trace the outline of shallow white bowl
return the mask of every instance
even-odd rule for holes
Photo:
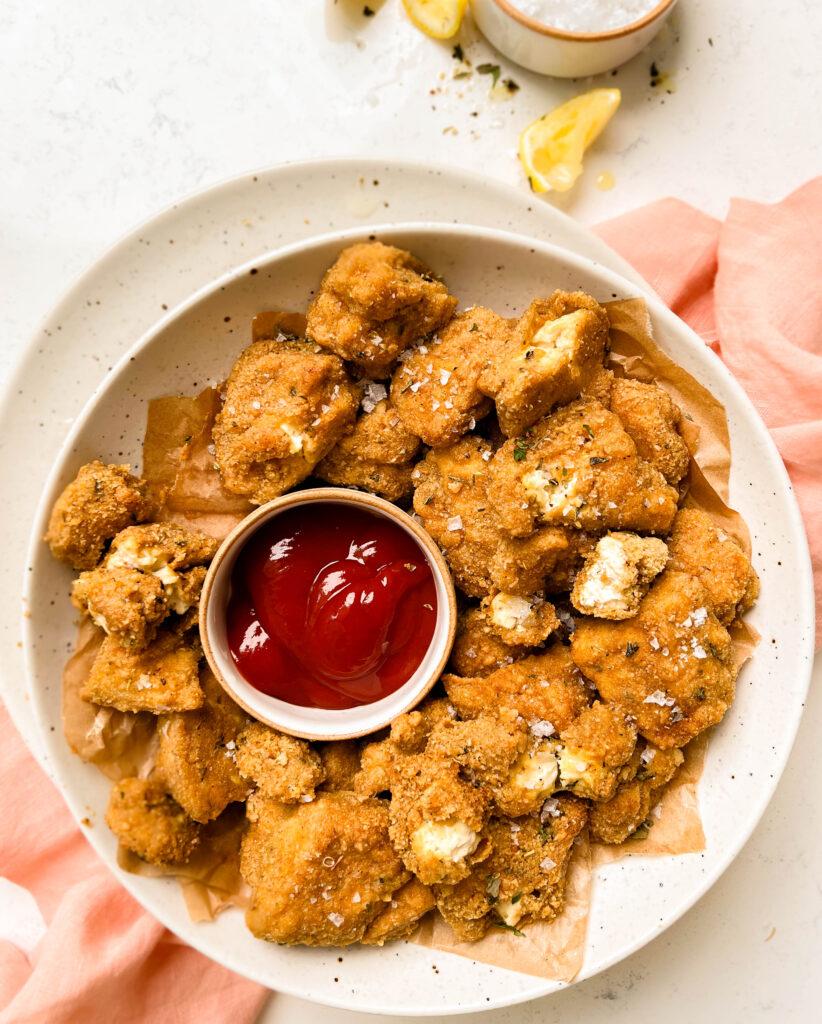
[[[448,564],[432,537],[405,512],[395,505],[377,496],[346,488],[313,488],[289,493],[263,505],[243,519],[224,540],[210,565],[204,584],[200,606],[200,633],[205,655],[215,675],[229,695],[255,718],[280,730],[305,739],[325,741],[348,739],[373,733],[390,724],[393,719],[415,707],[436,683],[445,668],[455,636],[457,612],[455,592]],[[232,571],[242,549],[257,529],[284,511],[311,504],[321,504],[330,516],[335,506],[351,505],[384,517],[395,523],[415,540],[431,569],[436,589],[437,611],[433,636],[424,657],[411,677],[394,692],[375,702],[343,710],[329,710],[295,705],[260,692],[243,677],[232,658],[228,644],[226,610],[230,596]]]
[[[623,64],[640,52],[660,30],[676,4],[676,0],[662,0],[646,15],[624,26],[601,32],[572,32],[552,27],[525,14],[507,0],[471,0],[474,18],[479,28],[492,44],[507,57],[526,69],[556,77],[575,78],[598,74]]]
[[[109,785],[99,772],[70,753],[60,735],[60,673],[72,639],[74,614],[67,597],[71,573],[53,560],[40,541],[51,502],[81,463],[95,457],[138,464],[148,399],[172,392],[191,393],[224,374],[249,338],[249,318],[266,307],[304,308],[322,273],[343,245],[371,234],[411,249],[443,275],[464,304],[485,303],[506,316],[522,310],[532,297],[556,287],[585,289],[601,300],[636,295],[636,286],[595,262],[535,240],[490,229],[450,225],[398,225],[338,233],[288,247],[250,265],[239,268],[174,309],[123,358],[92,397],[67,438],[34,519],[25,593],[29,613],[23,623],[30,688],[44,747],[68,803],[78,820],[90,818],[89,840],[131,893],[181,938],[232,969],[280,990],[329,1004],[377,1012],[442,1015],[519,1002],[564,986],[404,943],[385,949],[315,950],[272,947],[250,937],[239,913],[229,912],[212,924],[191,924],[175,882],[128,876],[116,867],[116,844],[102,822]],[[656,299],[647,299],[657,339],[667,352],[711,390],[726,405],[734,452],[730,497],[750,525],[763,593],[750,618],[764,640],[739,679],[737,700],[713,736],[699,793],[708,846],[704,854],[675,858],[622,860],[597,872],[582,980],[624,958],[668,927],[713,884],[747,839],[765,809],[787,758],[802,709],[812,659],[813,609],[810,564],[802,524],[782,462],[765,428],[739,386],[702,341]]]

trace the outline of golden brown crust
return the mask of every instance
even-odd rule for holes
[[[75,606],[89,615],[94,622],[123,646],[135,650],[142,650],[154,639],[159,625],[168,615],[168,607],[164,587],[157,577],[133,569],[100,567],[82,573],[72,586],[72,601]]]
[[[618,416],[626,431],[635,442],[639,456],[662,473],[666,480],[673,486],[678,485],[688,471],[690,452],[679,431],[682,418],[681,410],[661,387],[653,383],[646,383],[626,378],[615,378],[611,390],[609,408]]]
[[[252,889],[252,901],[245,917],[252,934],[272,942],[318,946],[344,946],[361,940],[367,928],[410,877],[388,840],[388,810],[382,801],[344,792],[320,793],[313,802],[287,805],[254,794],[248,802],[249,827],[242,841],[241,872]]]
[[[142,651],[123,646],[116,638],[108,636],[104,639],[87,679],[81,690],[81,699],[97,704],[131,712],[147,711],[155,714],[192,711],[203,705],[203,694],[199,680],[198,666],[202,654],[198,639],[184,636],[175,630],[165,628],[160,630],[156,638]]]
[[[106,543],[125,527],[149,518],[154,508],[146,481],[131,474],[128,465],[106,465],[98,460],[81,467],[73,481],[67,485],[56,501],[52,510],[45,539],[55,557],[79,570],[94,568],[102,556]]]
[[[265,797],[286,803],[307,802],[314,798],[315,791],[324,778],[322,763],[318,754],[304,741],[282,733],[259,722],[252,722],[236,738],[236,765],[241,776],[248,781],[254,783],[258,792]]]
[[[432,890],[413,876],[402,888],[395,892],[390,902],[369,925],[361,940],[366,945],[379,945],[407,937],[411,935],[421,920],[436,904]]]
[[[515,326],[507,344],[496,346],[479,379],[479,389],[494,399],[501,429],[506,436],[513,437],[523,433],[556,406],[575,399],[601,366],[608,340],[609,322],[606,312],[595,300],[581,292],[571,293],[558,291],[547,299],[534,300]]]
[[[477,383],[490,349],[502,343],[507,336],[508,324],[490,310],[478,306],[455,316],[439,336],[408,352],[391,380],[391,399],[406,427],[431,447],[440,447],[454,443],[492,409],[490,400],[480,392]]]
[[[408,252],[379,242],[354,244],[342,251],[336,261],[326,272],[317,295],[308,309],[306,330],[308,337],[323,347],[352,362],[367,376],[382,378],[386,377],[397,357],[410,345],[444,326],[452,316],[457,303],[442,283],[433,278],[428,268]]]
[[[474,677],[486,675],[505,665],[525,657],[530,651],[529,647],[521,645],[509,645],[502,640],[492,628],[484,611],[479,606],[465,610],[459,617],[455,641],[451,654],[449,666],[454,675],[461,676]]]
[[[670,554],[664,541],[653,537],[641,537],[635,534],[617,531],[608,534],[598,540],[594,549],[586,555],[585,562],[575,579],[570,598],[575,608],[582,613],[605,619],[620,620],[629,618],[636,614],[641,600],[653,580],[666,566]]]
[[[355,778],[360,769],[360,752],[359,745],[354,741],[348,740],[314,744],[314,748],[320,757],[324,778],[320,786],[323,791],[353,791]]]
[[[566,406],[539,422],[526,437],[507,441],[491,459],[488,493],[504,528],[513,536],[529,536],[538,525],[562,525],[596,532],[610,528],[665,534],[670,528],[677,506],[678,494],[652,466],[638,457],[634,442],[623,429],[617,417],[594,399],[583,399]]]
[[[736,540],[716,525],[708,513],[695,509],[687,508],[679,511],[675,519],[669,544],[671,569],[686,573],[699,580],[705,590],[707,605],[725,626],[747,611],[758,597],[760,586],[758,577],[745,553]]]
[[[213,820],[232,802],[244,800],[251,786],[240,774],[236,761],[237,738],[249,721],[248,717],[226,694],[210,673],[205,672],[202,681],[206,704],[198,711],[175,714],[162,718],[159,723],[159,742],[156,770],[171,794],[194,820],[202,822]]]
[[[113,785],[106,814],[106,823],[123,846],[150,864],[185,864],[200,841],[200,828],[154,779],[125,778]]]
[[[638,732],[662,749],[682,746],[701,731],[719,722],[733,699],[736,674],[730,635],[707,607],[705,591],[696,579],[669,569],[653,585],[634,618],[621,622],[587,619],[578,620],[572,639],[572,658],[586,676],[593,680],[604,701],[617,705],[636,720]]]
[[[246,495],[257,504],[273,499],[305,479],[354,422],[360,395],[340,360],[305,341],[287,339],[255,342],[241,353],[232,370],[226,385],[224,404],[215,421],[213,432],[216,460],[225,488],[233,493]]]

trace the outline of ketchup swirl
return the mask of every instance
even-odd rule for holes
[[[394,692],[410,678],[426,654],[435,628],[437,603],[433,573],[426,558],[412,536],[388,518],[354,507],[330,502],[287,510],[259,528],[242,550],[232,573],[232,591],[227,610],[228,647],[243,677],[257,690],[293,704],[335,710],[372,703]]]

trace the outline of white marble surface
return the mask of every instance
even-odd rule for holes
[[[514,155],[516,132],[531,119],[590,83],[559,83],[520,71],[490,52],[467,24],[462,42],[472,62],[497,61],[522,87],[511,100],[490,101],[485,77],[453,82],[450,47],[428,41],[405,23],[397,0],[370,0],[377,16],[365,20],[360,2],[257,0],[124,3],[0,0],[0,182],[0,271],[0,379],[45,311],[73,276],[132,225],[184,193],[253,167],[311,157],[365,153],[453,162],[525,187]],[[721,216],[731,195],[776,200],[818,171],[822,139],[818,55],[822,47],[822,18],[813,0],[683,0],[661,38],[616,76],[594,80],[623,88],[623,109],[592,152],[583,181],[560,206],[589,224],[665,195],[676,195]],[[488,1021],[632,1021],[653,1014],[677,1024],[715,1016],[730,1022],[816,1021],[822,996],[822,800],[819,796],[816,735],[822,724],[822,697],[817,684],[802,725],[795,752],[766,817],[734,865],[705,899],[662,938],[599,978],[537,1003],[484,1016]],[[353,1021],[358,1015],[314,1007],[295,999],[274,995],[263,1019],[270,1023]],[[669,74],[673,93],[649,88],[650,61]],[[617,187],[602,193],[593,184],[600,169],[614,173]]]

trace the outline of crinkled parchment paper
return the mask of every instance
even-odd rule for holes
[[[592,868],[627,855],[676,855],[705,849],[697,791],[709,738],[703,734],[686,747],[686,762],[655,807],[648,836],[613,847],[589,843],[584,835],[576,843],[568,874],[566,909],[555,922],[527,925],[524,937],[496,928],[478,943],[460,943],[439,915],[429,915],[411,941],[512,970],[570,982],[582,966],[591,894]],[[707,510],[750,551],[748,532],[742,519],[726,505],[731,449],[723,406],[702,386],[660,350],[652,340],[647,309],[641,298],[607,304],[612,326],[610,366],[617,375],[660,383],[684,411],[683,433],[692,453],[688,504]],[[143,454],[143,473],[164,496],[160,518],[199,528],[221,539],[252,507],[245,500],[224,491],[214,466],[211,430],[220,402],[218,391],[209,388],[196,397],[162,397],[150,402]],[[64,733],[71,748],[114,780],[151,771],[154,754],[154,716],[122,713],[88,704],[78,696],[103,636],[88,620],[80,625],[76,651],[65,667],[63,686]],[[149,865],[121,849],[118,862],[127,870],[146,876],[175,875],[182,885],[191,917],[198,921],[210,920],[228,905],[246,906],[249,893],[239,873],[238,853],[243,824],[243,810],[235,806],[207,827],[200,850],[185,868],[164,869]],[[255,340],[274,336],[279,329],[300,332],[303,321],[299,314],[265,313],[256,318],[252,333]],[[732,628],[739,665],[750,656],[758,637],[742,623]]]

